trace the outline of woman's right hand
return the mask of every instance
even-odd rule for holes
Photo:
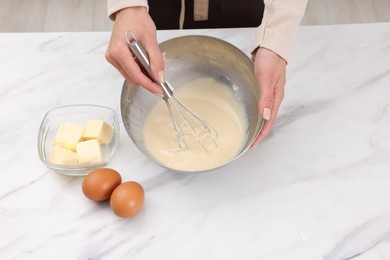
[[[148,78],[142,71],[128,47],[125,37],[125,32],[132,32],[144,47],[149,57],[152,72],[156,80],[160,82],[164,82],[164,63],[163,56],[158,46],[156,35],[156,27],[145,7],[131,7],[120,10],[116,14],[115,23],[112,32],[110,42],[105,55],[108,62],[112,64],[123,76],[127,80],[133,85],[139,85],[158,95],[162,95],[163,93],[161,87]]]

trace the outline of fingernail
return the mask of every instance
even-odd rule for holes
[[[263,118],[268,121],[269,120],[270,120],[271,113],[270,108],[266,107],[263,109]]]
[[[164,70],[160,71],[158,73],[158,78],[160,83],[164,83],[166,81],[165,78],[165,74]]]
[[[166,52],[164,52],[162,53],[164,64],[166,61]]]

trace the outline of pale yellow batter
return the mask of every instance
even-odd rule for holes
[[[247,120],[245,114],[243,105],[236,99],[232,90],[226,86],[211,78],[206,77],[189,82],[174,92],[174,95],[188,107],[194,111],[218,133],[218,137],[216,140],[217,147],[209,139],[204,143],[208,151],[207,153],[202,147],[188,131],[185,134],[185,140],[188,146],[188,150],[182,151],[178,151],[178,143],[168,110],[164,101],[157,105],[151,112],[146,120],[144,128],[144,136],[146,145],[151,155],[163,165],[173,169],[185,171],[197,171],[211,169],[223,165],[235,157],[241,150],[246,138]],[[184,130],[188,130],[186,126],[181,126]]]

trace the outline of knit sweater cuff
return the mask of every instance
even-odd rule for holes
[[[148,9],[148,5],[147,0],[108,0],[107,3],[107,15],[110,20],[114,21],[115,19],[116,12],[117,12],[122,9],[129,7],[139,6],[143,6]]]
[[[283,58],[287,63],[289,58],[293,41],[301,20],[303,16],[307,2],[307,0],[265,0],[265,7],[263,19],[261,24],[257,29],[254,43],[252,48],[252,52],[256,50],[259,47],[263,47],[271,50]]]

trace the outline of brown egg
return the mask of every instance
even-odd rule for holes
[[[125,182],[119,185],[113,192],[110,199],[110,204],[113,212],[117,215],[121,217],[129,217],[133,216],[139,212],[143,205],[144,201],[144,189],[139,183],[132,181],[128,182]]]
[[[112,169],[106,168],[101,168],[91,171],[84,179],[82,185],[82,190],[85,196],[91,200],[96,201],[103,201],[109,199],[111,195],[114,190],[122,181],[121,176],[118,172]]]

